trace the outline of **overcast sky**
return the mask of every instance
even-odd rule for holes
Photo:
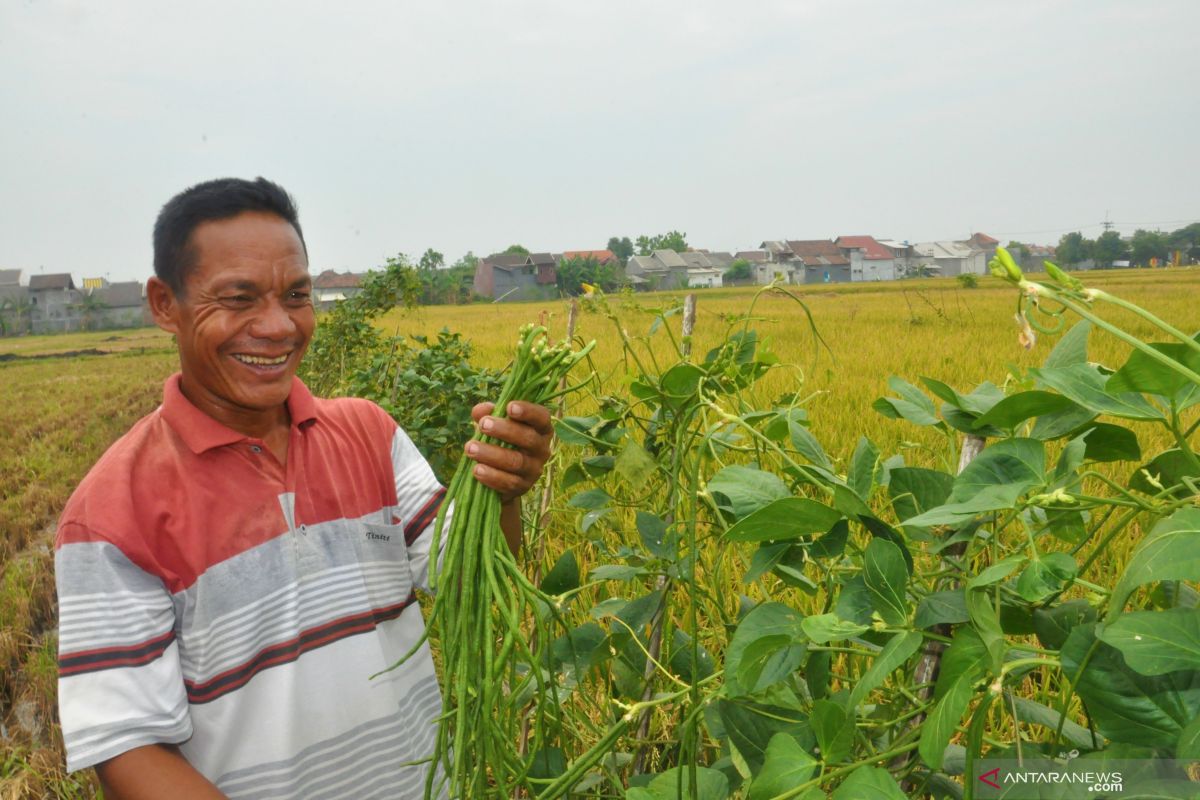
[[[1140,226],[1170,230],[1200,219],[1200,83],[1195,62],[1200,6],[1196,0],[931,2],[705,2],[696,0],[469,2],[80,2],[0,0],[0,268],[141,280],[151,272],[150,230],[161,203],[190,184],[218,176],[266,176],[283,184],[298,200],[313,269],[369,269],[399,251],[415,257],[431,246],[452,261],[470,249],[481,256],[518,242],[534,250],[603,248],[609,237],[682,229],[693,246],[730,251],[755,247],[763,240],[864,234],[915,241],[966,237],[973,231],[1046,244],[1075,228],[1095,237],[1106,214],[1126,233]]]

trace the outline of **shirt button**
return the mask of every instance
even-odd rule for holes
[[[251,445],[250,447],[251,451],[257,454],[262,452],[262,447],[258,445]]]
[[[303,523],[300,527],[300,531],[303,533],[307,533],[307,526]]]

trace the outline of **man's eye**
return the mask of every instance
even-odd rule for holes
[[[242,295],[234,295],[223,297],[222,302],[235,305],[241,305],[253,302],[253,298],[248,295],[240,294]]]
[[[294,291],[289,294],[289,299],[298,303],[307,303],[310,298],[310,293],[299,291]]]

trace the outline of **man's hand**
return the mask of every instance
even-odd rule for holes
[[[466,455],[475,460],[474,475],[483,484],[497,491],[503,504],[509,505],[526,493],[538,480],[548,459],[553,432],[550,411],[543,406],[526,402],[513,402],[508,405],[506,418],[491,416],[494,403],[479,403],[472,410],[472,417],[486,435],[512,446],[512,449],[473,441],[466,445]]]

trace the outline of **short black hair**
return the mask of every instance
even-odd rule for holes
[[[153,265],[156,276],[170,287],[176,295],[183,295],[186,274],[192,265],[194,254],[189,247],[192,231],[203,222],[232,218],[246,211],[260,211],[274,214],[291,224],[299,237],[306,256],[307,251],[298,217],[298,209],[292,197],[279,185],[259,176],[253,181],[236,178],[215,179],[194,185],[171,198],[160,210],[153,230]]]

